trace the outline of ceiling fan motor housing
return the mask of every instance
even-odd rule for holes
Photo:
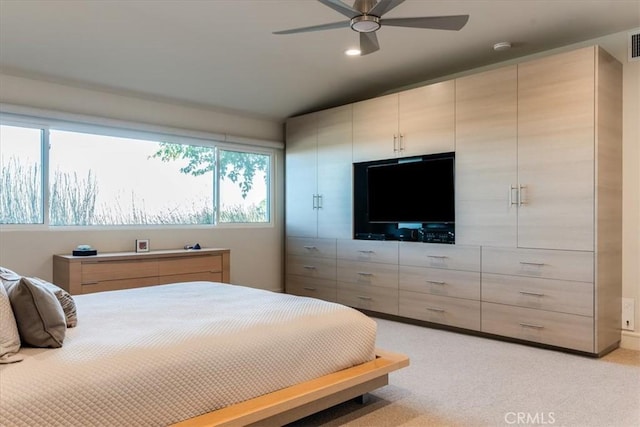
[[[376,16],[372,15],[361,15],[355,17],[351,19],[350,25],[353,30],[357,32],[362,33],[374,32],[380,28],[380,18]]]

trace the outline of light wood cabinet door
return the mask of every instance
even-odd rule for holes
[[[317,113],[317,192],[319,196],[317,213],[318,221],[317,229],[318,237],[331,238],[351,238],[352,212],[352,105],[346,105]],[[298,185],[297,181],[293,181],[292,185]]]
[[[400,92],[398,101],[399,109],[399,156],[413,156],[437,153],[452,152],[455,148],[455,81],[451,80]]]
[[[286,160],[285,164],[286,182],[285,188],[286,200],[286,231],[288,236],[307,237],[317,237],[317,208],[315,210],[317,189],[317,118],[315,114],[311,114],[289,119],[286,126]]]
[[[517,186],[517,133],[518,129],[517,80],[517,65],[456,79],[456,181],[455,201],[456,209],[456,243],[460,244],[517,247],[517,192],[511,188]]]
[[[399,149],[398,116],[398,94],[392,94],[359,102],[353,104],[353,161],[358,162],[391,158],[396,156]]]
[[[518,65],[518,167],[521,205],[518,214],[518,247],[593,251],[594,233],[594,179],[595,61],[594,46],[525,63]]]

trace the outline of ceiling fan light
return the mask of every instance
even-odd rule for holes
[[[350,25],[353,30],[360,33],[374,32],[380,28],[380,18],[376,16],[370,15],[362,15],[352,18]]]

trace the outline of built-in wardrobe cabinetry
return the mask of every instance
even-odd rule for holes
[[[454,151],[455,137],[455,81],[446,81],[359,102],[353,104],[353,160],[356,162]]]
[[[432,93],[433,107],[419,107],[416,89],[353,104],[353,157],[346,162],[382,159],[407,155],[455,151],[456,203],[455,245],[406,242],[352,240],[351,234],[337,236],[335,264],[336,301],[352,306],[484,333],[601,355],[618,346],[620,339],[622,232],[622,65],[597,45],[507,66],[420,88],[426,91],[438,88],[451,95],[453,113],[431,122],[445,102]],[[409,122],[425,125],[414,153]],[[302,187],[301,175],[287,176],[287,186]],[[445,144],[447,123],[452,123],[453,146]],[[347,201],[345,218],[350,221],[351,201]],[[287,199],[287,206],[298,203],[296,199]],[[351,191],[350,171],[346,188]],[[316,124],[316,148],[319,132]]]
[[[352,164],[352,105],[347,105],[297,117],[287,121],[286,130],[287,135],[285,168],[287,178],[286,187],[286,230],[288,236],[319,238],[350,238],[352,226],[351,203],[352,191],[351,186]]]
[[[337,297],[336,290],[336,239],[301,238],[289,237],[286,243],[286,292],[295,295],[312,297],[335,302]]]

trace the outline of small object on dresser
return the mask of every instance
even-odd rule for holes
[[[149,241],[148,239],[137,239],[136,242],[135,251],[138,252],[149,252],[150,248]]]
[[[194,244],[196,245],[190,245],[188,244],[184,246],[184,249],[187,250],[197,250],[201,249],[201,245],[200,247],[199,243]]]
[[[92,246],[88,245],[78,245],[72,252],[73,257],[74,256],[88,256],[97,255],[97,250],[90,247]]]

